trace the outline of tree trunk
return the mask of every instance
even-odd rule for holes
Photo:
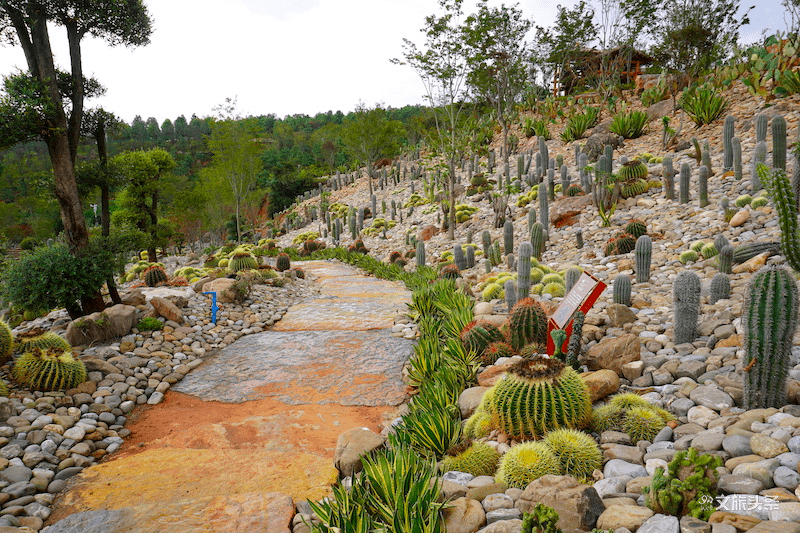
[[[449,221],[448,228],[448,240],[455,240],[454,230],[456,222],[455,211],[455,184],[456,180],[455,173],[455,157],[451,155],[449,163],[450,169],[448,180],[448,195],[449,207],[447,215]]]
[[[151,221],[150,222],[149,232],[151,237],[149,246],[148,247],[148,262],[157,262],[157,257],[155,241],[157,234],[157,215],[158,191],[154,191],[152,197],[152,203],[151,208],[149,211]]]

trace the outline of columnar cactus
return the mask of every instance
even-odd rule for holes
[[[522,242],[519,247],[518,252],[517,275],[517,289],[516,291],[518,299],[521,300],[528,297],[530,292],[531,257],[533,252],[532,244],[527,242]]]
[[[467,268],[471,268],[474,267],[475,263],[475,256],[474,247],[472,246],[467,246],[466,251],[466,260]]]
[[[561,165],[560,170],[560,179],[562,187],[562,195],[567,197],[567,191],[569,187],[570,181],[568,174],[567,167],[566,165]]]
[[[779,115],[772,118],[771,124],[772,132],[773,149],[772,158],[772,167],[781,170],[786,171],[786,120],[781,116]]]
[[[756,143],[761,142],[766,142],[767,134],[768,120],[767,116],[763,113],[759,113],[755,118]]]
[[[637,239],[634,251],[636,270],[636,279],[637,283],[643,283],[649,281],[650,277],[652,246],[651,238],[647,235],[642,235]]]
[[[549,201],[555,201],[555,169],[548,169],[547,180],[547,192],[548,192],[547,196]]]
[[[741,143],[738,137],[734,137],[732,141],[733,158],[733,162],[734,176],[736,180],[741,180],[743,176],[742,167],[742,152]]]
[[[613,302],[619,304],[630,306],[631,304],[631,278],[626,274],[618,274],[615,278],[613,284]]]
[[[575,233],[576,243],[576,247],[579,249],[583,248],[584,244],[583,237],[582,229],[578,228]]]
[[[544,250],[545,244],[544,228],[541,222],[536,222],[531,229],[531,244],[533,248],[533,255],[537,260],[541,259]]]
[[[732,270],[734,248],[729,244],[724,246],[720,250],[718,259],[719,263],[719,272],[726,274],[731,274]]]
[[[533,224],[535,224],[537,220],[536,210],[532,207],[530,207],[528,214],[528,225],[529,231],[531,227],[532,229]]]
[[[701,165],[705,165],[709,170],[709,174],[713,176],[714,173],[711,160],[710,151],[710,146],[706,140],[701,156]]]
[[[755,145],[754,154],[752,161],[751,188],[754,193],[763,188],[758,172],[758,165],[766,163],[767,151],[767,145],[765,141],[761,141]]]
[[[14,341],[11,329],[7,323],[0,318],[0,364],[1,364],[9,360],[13,351],[14,345]]]
[[[525,162],[524,155],[519,155],[517,159],[517,176],[521,181],[525,173]]]
[[[455,244],[453,248],[453,261],[456,265],[460,271],[467,269],[467,262],[465,257],[464,252],[460,244]]]
[[[710,290],[709,303],[713,305],[719,300],[729,298],[731,289],[729,276],[721,271],[713,276],[710,285]]]
[[[786,403],[786,380],[789,368],[793,340],[798,320],[798,290],[794,277],[787,269],[773,265],[764,268],[754,275],[746,291],[743,318],[745,356],[744,405],[745,409],[781,407]]]
[[[680,199],[680,203],[684,204],[689,202],[690,193],[689,189],[690,185],[691,170],[689,164],[684,162],[681,166],[680,171],[680,184],[679,189]]]
[[[578,370],[580,366],[579,360],[582,348],[582,328],[584,323],[585,315],[581,310],[575,312],[573,319],[572,331],[570,336],[567,353],[566,364],[576,370]]]
[[[365,213],[365,211],[363,207],[359,207],[357,213],[357,227],[359,231],[362,231],[364,227]]]
[[[666,199],[670,200],[674,200],[675,196],[674,185],[674,175],[675,175],[672,158],[668,156],[665,156],[662,162],[662,175]]]
[[[703,165],[699,167],[698,172],[698,181],[699,203],[700,207],[704,207],[709,204],[708,197],[708,181],[709,171],[707,167]]]
[[[508,279],[504,284],[505,298],[509,313],[517,301],[517,296],[516,285],[514,280]]]
[[[735,117],[732,115],[727,115],[725,119],[723,129],[723,171],[726,172],[732,170],[733,163],[732,140],[734,136],[735,122]]]
[[[415,255],[417,267],[425,266],[426,261],[425,252],[425,245],[423,240],[418,240],[416,246],[416,253]]]
[[[673,285],[674,331],[674,344],[690,343],[694,341],[697,335],[697,328],[699,313],[699,304],[701,285],[699,278],[693,271],[685,270],[678,274]]]
[[[491,240],[491,236],[489,230],[484,230],[481,235],[484,258],[488,259],[490,254]]]
[[[507,219],[504,224],[504,230],[503,234],[504,242],[504,250],[505,254],[509,254],[513,253],[514,247],[514,235],[513,222],[509,219]]]
[[[348,223],[351,235],[351,237],[354,241],[357,237],[358,233],[356,220],[356,216],[351,214],[349,218]]]
[[[548,149],[545,138],[542,136],[538,137],[538,141],[539,153],[541,154],[542,162],[543,167],[549,160],[549,156]]]
[[[778,214],[778,220],[781,231],[781,246],[783,254],[792,268],[800,272],[800,240],[797,233],[798,227],[798,209],[794,191],[785,172],[777,168],[770,169],[763,164],[758,167],[759,177],[767,189],[775,204]]]
[[[580,269],[576,267],[570,267],[566,272],[564,278],[565,289],[565,293],[569,293],[572,287],[576,284],[582,273]]]
[[[547,184],[541,183],[539,186],[538,196],[539,202],[539,217],[544,230],[549,230],[549,206],[547,194]]]

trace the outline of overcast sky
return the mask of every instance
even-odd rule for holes
[[[179,114],[206,116],[228,97],[238,97],[239,111],[252,115],[273,113],[280,117],[297,113],[314,114],[331,110],[351,111],[360,100],[371,106],[379,102],[395,107],[422,102],[422,85],[412,68],[390,64],[390,58],[401,57],[403,37],[422,44],[424,17],[437,12],[437,0],[225,0],[146,0],[155,25],[150,45],[142,48],[111,48],[96,40],[83,41],[84,72],[95,76],[109,89],[106,96],[86,103],[91,106],[100,104],[129,122],[136,115],[174,120]],[[742,42],[754,42],[765,28],[786,30],[780,0],[761,0],[751,14],[752,25],[742,28]],[[556,10],[556,1],[522,0],[519,7],[540,26],[552,26]],[[0,75],[25,66],[21,48],[0,47]],[[62,28],[52,28],[51,37],[59,64],[67,66],[66,35]],[[466,0],[465,12],[473,12],[474,1]],[[562,0],[562,5],[573,6],[576,0]],[[493,6],[502,2],[491,0]]]

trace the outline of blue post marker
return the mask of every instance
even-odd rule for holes
[[[210,292],[203,292],[203,295],[208,294],[212,295],[212,300],[211,313],[212,311],[211,323],[214,324],[216,323],[216,317],[217,311],[219,308],[217,305],[216,300],[217,294],[214,290]]]

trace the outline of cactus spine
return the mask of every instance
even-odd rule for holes
[[[629,276],[625,274],[618,274],[615,278],[613,284],[613,302],[627,306],[631,306],[631,280]]]
[[[533,255],[537,260],[541,260],[545,245],[544,228],[541,222],[536,222],[531,229],[531,244],[533,248]]]
[[[710,148],[707,140],[704,145],[701,157],[701,165],[705,165],[709,170],[709,175],[714,175],[714,173],[711,161],[710,152]]]
[[[779,115],[772,118],[771,124],[772,130],[773,151],[772,158],[772,167],[778,169],[785,171],[786,169],[786,120],[781,116]]]
[[[525,298],[520,298],[509,314],[508,323],[508,328],[511,346],[515,350],[519,350],[528,344],[534,344],[538,346],[544,346],[547,341],[547,317],[540,304],[530,297]]]
[[[744,362],[747,369],[744,384],[744,401],[746,409],[780,407],[786,403],[786,379],[789,368],[793,339],[798,320],[798,288],[793,276],[787,269],[773,265],[762,269],[754,275],[747,289],[743,313],[744,343],[746,354]]]
[[[280,253],[276,258],[276,269],[280,272],[286,271],[290,269],[290,257],[285,253]]]
[[[709,204],[708,197],[708,181],[709,171],[707,167],[703,165],[699,167],[698,174],[698,181],[699,203],[700,207],[704,207]]]
[[[569,187],[570,181],[568,174],[567,167],[565,164],[562,164],[560,168],[560,179],[562,187],[562,195],[566,197],[567,195],[567,191]]]
[[[528,225],[529,231],[531,227],[532,228],[533,224],[535,224],[537,220],[536,211],[532,206],[529,210],[528,215]]]
[[[751,188],[754,193],[759,190],[761,190],[763,186],[758,173],[758,165],[766,162],[767,150],[767,145],[765,141],[761,141],[756,144],[752,161]]]
[[[731,287],[729,278],[727,274],[720,272],[713,276],[710,285],[710,290],[709,303],[713,305],[713,304],[722,299],[729,299]]]
[[[794,191],[785,172],[776,168],[770,169],[765,165],[759,165],[758,170],[759,177],[773,199],[778,213],[778,220],[781,231],[781,246],[783,254],[792,268],[800,272],[800,240],[797,235],[798,225],[797,217],[798,209]]]
[[[690,183],[691,171],[690,167],[688,163],[682,163],[680,170],[680,184],[679,189],[680,199],[680,203],[684,204],[689,202],[690,193],[689,191]]]
[[[732,170],[733,164],[732,140],[734,135],[735,123],[735,117],[732,115],[727,115],[724,122],[723,131],[723,147],[724,151],[723,156],[723,171],[726,172]]]
[[[685,270],[679,273],[674,282],[673,287],[674,327],[674,344],[690,343],[695,340],[699,313],[699,303],[701,287],[699,277],[692,271]]]
[[[8,324],[0,318],[0,364],[1,364],[10,359],[14,346],[14,342],[12,332]]]
[[[541,154],[542,162],[542,166],[549,161],[549,156],[548,149],[545,138],[542,136],[538,137],[538,141],[539,153]]]
[[[513,253],[514,247],[514,237],[513,222],[509,219],[507,219],[504,224],[503,232],[504,244],[504,251],[506,255]]]
[[[566,364],[576,370],[578,370],[580,366],[579,360],[582,348],[582,329],[585,317],[585,314],[581,311],[576,311],[573,317],[573,321],[572,330],[568,346]]]
[[[726,274],[731,274],[732,268],[734,249],[729,243],[720,249],[718,260],[719,262],[719,272]]]
[[[647,235],[641,235],[636,242],[634,253],[635,257],[636,273],[636,279],[637,283],[643,283],[649,281],[650,275],[652,248],[652,243],[651,238]]]
[[[530,286],[531,258],[533,250],[531,243],[526,242],[522,242],[519,247],[518,252],[517,279],[517,291],[516,291],[518,299],[521,300],[529,296]]]

